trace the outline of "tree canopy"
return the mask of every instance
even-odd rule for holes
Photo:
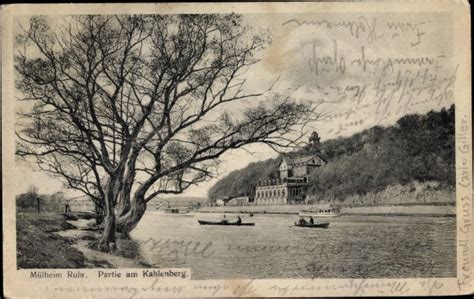
[[[99,206],[104,207],[106,215],[103,243],[114,243],[113,231],[117,230],[127,232],[134,228],[146,209],[146,203],[159,194],[177,193],[212,176],[219,163],[219,156],[228,150],[259,142],[265,143],[273,147],[292,146],[299,137],[301,130],[293,130],[314,118],[312,105],[292,101],[291,94],[275,93],[270,86],[255,91],[246,89],[246,74],[258,60],[258,54],[269,43],[269,38],[242,25],[242,16],[234,14],[210,15],[131,15],[75,16],[58,19],[33,16],[16,37],[15,56],[16,84],[19,100],[29,105],[26,111],[19,113],[17,155],[35,162],[41,169],[63,179],[67,186],[85,193]],[[230,111],[226,108],[230,102],[247,102]]]

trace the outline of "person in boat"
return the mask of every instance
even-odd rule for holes
[[[314,220],[312,216],[310,216],[310,221],[309,219],[310,224],[314,224]]]
[[[302,217],[301,216],[298,222],[301,226],[302,225],[307,224],[306,220]]]
[[[236,223],[239,224],[243,223],[242,222],[242,218],[241,220],[240,216],[238,216],[237,219]]]
[[[227,221],[226,216],[224,213],[223,218],[221,221],[221,223],[226,224],[228,223],[228,219]]]

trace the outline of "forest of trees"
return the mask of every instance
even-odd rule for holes
[[[318,153],[328,162],[326,166],[320,168],[312,174],[309,192],[319,198],[335,198],[343,200],[347,196],[380,191],[391,185],[405,185],[414,181],[438,181],[443,188],[454,187],[455,181],[455,109],[453,104],[448,110],[444,108],[438,112],[432,111],[424,115],[415,114],[407,115],[399,119],[395,125],[387,127],[376,126],[346,138],[339,138],[322,142],[316,147],[308,146],[292,154],[301,154]],[[209,196],[212,200],[221,197],[230,197],[244,195],[254,196],[256,182],[261,179],[276,178],[278,165],[281,160],[281,156],[277,158],[249,164],[246,168],[232,172],[214,185],[209,192]]]

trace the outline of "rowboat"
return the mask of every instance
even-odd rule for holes
[[[295,223],[295,226],[300,227],[317,228],[328,228],[328,227],[330,223],[328,222],[324,223],[317,223],[313,224],[309,223],[303,224]]]
[[[209,221],[198,220],[199,224],[202,225],[216,225],[233,226],[255,226],[255,223],[246,223],[228,222],[220,222],[222,221],[217,222],[213,222]]]

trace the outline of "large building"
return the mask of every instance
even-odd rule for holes
[[[267,180],[259,181],[256,186],[255,201],[257,205],[295,204],[304,203],[306,199],[306,191],[310,181],[309,175],[316,169],[326,164],[326,161],[318,155],[311,155],[307,156],[301,156],[296,158],[292,158],[285,156],[279,164],[279,179]]]

